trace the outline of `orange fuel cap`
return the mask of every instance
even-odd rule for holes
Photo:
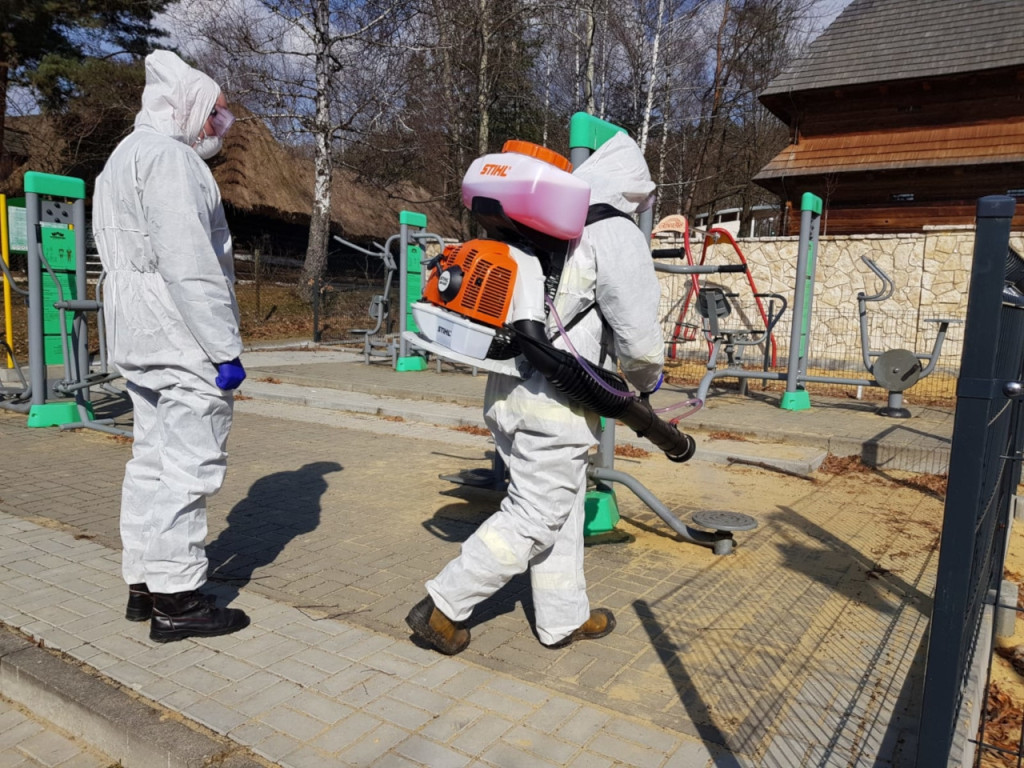
[[[548,163],[566,172],[572,173],[572,165],[570,161],[559,153],[537,144],[530,142],[518,140],[507,140],[503,146],[502,151],[527,155]]]

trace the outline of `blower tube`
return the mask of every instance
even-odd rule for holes
[[[675,462],[685,462],[693,456],[696,446],[693,438],[656,415],[647,401],[634,396],[617,395],[597,385],[572,355],[553,346],[547,338],[543,323],[535,320],[520,320],[513,323],[522,354],[533,367],[544,375],[556,389],[574,401],[606,418],[617,419],[641,436],[649,440]],[[613,388],[627,391],[628,385],[618,374],[595,367],[595,372]]]

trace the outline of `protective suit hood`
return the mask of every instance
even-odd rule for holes
[[[190,146],[194,145],[221,91],[217,83],[207,75],[191,67],[170,51],[156,50],[145,58],[146,82],[142,97],[142,107],[135,119],[135,128],[148,128]]]
[[[607,203],[626,213],[632,214],[650,207],[655,187],[642,152],[634,140],[624,133],[618,133],[608,140],[574,171],[574,175],[586,181],[591,187],[590,204]]]

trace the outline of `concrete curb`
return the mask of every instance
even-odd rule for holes
[[[169,718],[170,710],[160,710],[141,699],[130,695],[117,686],[78,664],[38,646],[0,623],[0,694],[114,759],[124,768],[152,768],[157,765],[172,768],[193,768],[204,765],[216,765],[222,768],[266,768],[268,763],[258,760],[244,748],[226,739],[211,736],[178,720]]]
[[[351,389],[337,390],[289,383],[245,382],[243,394],[247,397],[262,401],[294,406],[334,410],[450,427],[473,427],[486,428],[482,413],[482,404],[432,402],[421,399],[410,400]],[[803,476],[812,474],[822,463],[828,451],[820,445],[802,444],[782,445],[776,442],[762,443],[751,441],[707,440],[701,431],[687,428],[686,432],[693,432],[699,447],[695,460],[719,464],[745,463]],[[630,445],[654,453],[658,451],[649,442],[626,429],[616,431],[617,443]]]

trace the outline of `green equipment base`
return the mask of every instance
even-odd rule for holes
[[[427,361],[423,356],[415,356],[399,357],[396,363],[396,371],[400,372],[409,371],[422,371],[427,369]]]
[[[29,413],[27,426],[31,428],[38,428],[56,426],[74,423],[81,421],[76,402],[52,403],[31,406]],[[87,403],[86,408],[91,421],[94,415],[91,403]]]
[[[595,489],[587,492],[585,500],[585,512],[584,533],[585,537],[589,537],[607,533],[613,530],[620,519],[614,490],[607,490]]]
[[[798,391],[796,392],[787,392],[783,394],[780,403],[780,408],[786,410],[797,411],[810,409],[811,405],[808,391]]]

